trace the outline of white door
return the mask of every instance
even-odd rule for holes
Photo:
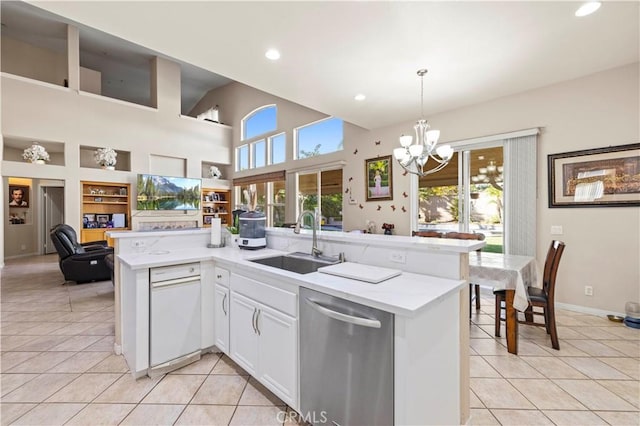
[[[255,318],[257,314],[257,303],[252,300],[232,291],[231,293],[230,316],[230,357],[250,374],[255,375],[257,371],[258,359],[258,335],[255,329]]]
[[[297,407],[297,321],[293,318],[260,304],[257,322],[257,328],[259,332],[259,379],[287,404],[293,407]]]
[[[215,304],[214,308],[215,340],[216,347],[227,355],[229,354],[229,290],[223,286],[215,285]]]
[[[49,231],[56,225],[64,223],[64,187],[59,187],[47,186],[42,188],[43,203],[44,209],[44,222],[43,226],[44,234],[44,255],[57,252],[49,235]]]

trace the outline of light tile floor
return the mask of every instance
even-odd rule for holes
[[[159,378],[133,380],[122,357],[112,354],[114,335],[113,288],[110,282],[77,285],[64,283],[54,255],[9,260],[2,271],[0,324],[1,424],[68,425],[170,425],[262,425],[281,424],[293,415],[285,404],[249,376],[226,356],[207,354],[198,362]],[[595,424],[640,425],[640,332],[598,317],[563,311],[557,312],[561,350],[554,351],[542,328],[520,326],[520,356],[507,354],[504,338],[493,338],[493,300],[483,294],[481,311],[473,313],[471,325],[471,424],[535,425],[540,424]]]

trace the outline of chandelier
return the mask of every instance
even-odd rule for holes
[[[486,167],[479,167],[477,175],[471,177],[471,182],[475,184],[489,184],[498,190],[502,190],[503,176],[503,166],[497,166],[494,160],[490,160]]]
[[[409,172],[420,176],[424,176],[439,171],[447,165],[453,156],[453,148],[449,145],[436,146],[440,135],[440,130],[430,130],[430,126],[424,118],[424,93],[423,86],[424,75],[429,71],[426,69],[421,69],[416,72],[421,79],[421,118],[414,127],[416,139],[414,144],[412,136],[406,135],[402,135],[399,139],[401,147],[395,148],[393,152],[395,158],[402,167]],[[430,158],[434,160],[436,164],[430,169],[425,169]]]

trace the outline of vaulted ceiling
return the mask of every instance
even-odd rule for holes
[[[132,42],[147,49],[273,94],[366,128],[374,128],[418,118],[420,111],[420,83],[415,71],[421,68],[429,68],[425,81],[425,115],[450,110],[560,82],[639,61],[639,2],[605,2],[595,14],[580,19],[573,15],[580,3],[566,1],[456,2],[278,2],[262,1],[256,2],[102,1],[80,2],[35,1],[30,3],[70,20]],[[268,48],[278,48],[282,55],[279,61],[270,61],[263,55]],[[366,100],[359,102],[353,100],[356,93],[366,94]]]

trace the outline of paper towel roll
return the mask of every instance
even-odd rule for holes
[[[210,243],[211,245],[220,246],[221,242],[221,218],[212,218],[211,227],[211,239]]]

